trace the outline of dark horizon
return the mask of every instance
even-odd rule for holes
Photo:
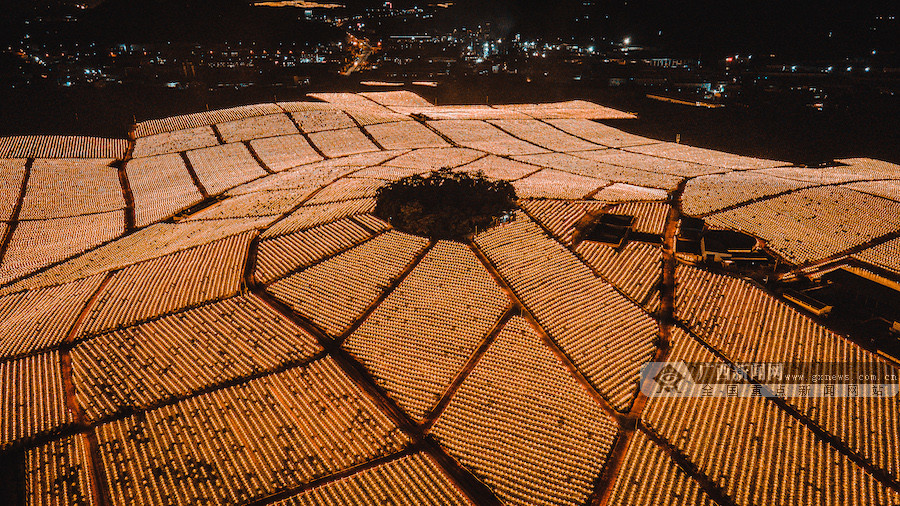
[[[889,0],[878,0],[861,3],[802,0],[791,2],[780,2],[775,0],[751,1],[673,3],[659,0],[623,0],[607,3],[590,0],[558,0],[551,3],[534,0],[499,0],[490,2],[459,0],[446,10],[447,21],[461,26],[491,23],[493,29],[500,37],[518,34],[529,37],[575,39],[619,42],[627,37],[633,45],[657,48],[690,56],[718,58],[729,53],[775,54],[780,57],[811,60],[828,57],[859,57],[871,54],[871,50],[896,54],[896,40],[900,39],[897,16],[900,6]],[[170,27],[171,17],[163,16],[147,18],[151,26],[165,33],[191,26],[215,28],[219,21],[228,17],[228,13],[244,12],[239,6],[253,4],[252,0],[227,0],[214,3],[223,7],[220,12],[211,13],[206,0],[167,0],[160,2],[120,2],[116,0],[101,0],[87,5],[99,4],[101,10],[133,12],[138,23],[141,13],[178,9],[174,5],[182,4],[198,19],[189,19]],[[6,29],[16,27],[38,7],[77,3],[73,1],[55,1],[30,4],[19,2],[4,2]],[[336,2],[347,6],[346,12],[356,12],[385,4],[380,0],[346,0]],[[409,0],[392,1],[394,8],[430,5]],[[295,10],[301,14],[303,9],[286,8],[273,10]],[[118,4],[115,9],[108,9],[109,4]]]
[[[106,0],[90,10],[74,9],[70,0],[68,10],[78,22],[51,15],[29,25],[30,39],[11,32],[11,50],[0,52],[0,72],[7,90],[0,102],[1,134],[74,133],[121,137],[135,121],[263,101],[301,99],[310,91],[363,91],[362,81],[397,81],[441,104],[585,99],[641,113],[643,120],[631,123],[642,134],[662,140],[682,139],[707,147],[809,163],[855,154],[900,161],[894,125],[900,92],[900,64],[896,44],[897,19],[889,19],[899,7],[881,0],[858,6],[835,2],[709,2],[675,5],[657,0],[626,0],[602,4],[593,0],[500,0],[493,2],[461,0],[446,8],[430,7],[412,14],[396,11],[419,4],[410,0],[394,0],[392,13],[364,11],[384,5],[383,0],[347,0],[343,9],[252,8],[249,0]],[[340,71],[358,56],[346,41],[350,35],[385,43],[382,50],[350,77]],[[662,95],[689,103],[709,99],[724,108],[710,111],[650,100],[649,95]],[[429,42],[404,46],[390,36],[430,33]],[[409,84],[417,80],[440,82],[439,87],[423,89]],[[548,50],[560,37],[578,44]],[[726,56],[755,54],[752,61],[740,57],[728,66]],[[21,15],[40,3],[13,5]],[[641,50],[621,52],[624,38]],[[345,21],[356,12],[361,23]],[[16,25],[12,14],[0,22]],[[653,66],[650,58],[670,62]]]

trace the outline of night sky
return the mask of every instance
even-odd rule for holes
[[[694,0],[687,2],[674,2],[670,0],[549,0],[457,0],[454,6],[443,13],[454,23],[469,27],[489,21],[497,36],[519,33],[528,37],[551,38],[555,37],[619,41],[628,36],[635,45],[694,55],[721,55],[733,52],[776,53],[780,56],[807,59],[868,55],[872,49],[895,51],[900,35],[897,21],[875,19],[900,15],[900,3],[895,0],[876,0],[864,2],[805,0],[749,0],[727,1]],[[19,0],[0,0],[6,23],[37,5],[56,2],[31,2]],[[207,0],[155,0],[147,2],[128,0],[137,12],[154,10],[152,6],[181,4],[186,5],[209,4]],[[352,10],[383,5],[383,0],[327,0],[346,5]],[[394,7],[428,4],[409,0],[394,0]],[[218,0],[220,5],[249,4],[251,0]],[[179,23],[185,26],[203,25],[205,19]],[[168,22],[158,31],[164,33],[173,28]],[[286,14],[295,9],[283,9]]]
[[[530,36],[589,36],[618,40],[628,36],[635,45],[659,47],[693,54],[739,52],[779,53],[784,56],[809,58],[865,54],[873,48],[894,49],[899,37],[896,21],[876,21],[877,16],[896,16],[900,10],[897,0],[878,0],[863,2],[804,0],[762,0],[674,2],[670,0],[618,0],[614,1],[558,0],[547,1],[529,0],[458,0],[448,14],[457,17],[461,23],[473,25],[489,20],[500,35],[518,33]],[[344,4],[356,8],[383,4],[372,0],[344,0]],[[397,0],[393,6],[421,5],[421,3]],[[583,17],[578,23],[574,17]]]
[[[695,53],[707,51],[720,52],[745,51],[786,53],[799,56],[813,56],[836,52],[861,52],[872,47],[895,45],[898,35],[896,22],[876,21],[877,16],[896,15],[899,9],[895,0],[879,0],[867,2],[836,2],[803,0],[701,1],[679,2],[655,0],[597,1],[593,7],[585,7],[583,0],[502,0],[487,2],[472,0],[460,0],[457,5],[459,12],[468,12],[471,18],[492,18],[511,30],[537,34],[550,33],[558,35],[592,33],[616,40],[629,36],[635,45],[660,46]],[[580,12],[591,15],[589,21],[572,22],[573,14]]]

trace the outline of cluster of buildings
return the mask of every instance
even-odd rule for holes
[[[309,75],[311,66],[339,66],[344,58],[343,40],[309,45],[287,44],[274,47],[265,47],[256,43],[212,44],[121,44],[106,46],[93,44],[84,48],[34,46],[26,45],[12,53],[20,63],[21,74],[10,85],[27,85],[38,82],[52,82],[64,87],[87,85],[134,84],[184,88],[198,82],[211,86],[230,84],[251,86],[258,83],[273,82],[296,84]]]
[[[676,256],[680,262],[752,280],[796,307],[836,328],[848,327],[847,332],[865,340],[881,353],[900,360],[900,283],[896,275],[852,258],[843,259],[809,277],[797,277],[793,266],[787,265],[769,251],[764,241],[744,232],[709,228],[703,219],[683,215],[679,221],[676,236]],[[662,237],[639,233],[634,230],[635,216],[625,214],[603,213],[595,216],[589,215],[577,226],[579,239],[598,242],[620,250],[628,241],[661,242]]]

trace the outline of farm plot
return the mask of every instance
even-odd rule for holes
[[[357,199],[323,204],[302,206],[284,219],[276,223],[261,235],[261,239],[267,239],[311,228],[354,215],[368,213],[374,210],[376,202],[374,198]]]
[[[130,160],[125,166],[134,200],[135,226],[143,227],[174,214],[201,201],[203,197],[193,181],[181,157],[177,153]]]
[[[573,505],[585,503],[592,489],[593,483],[611,448],[617,427],[521,317],[513,317],[466,378],[431,431],[451,454],[485,483],[507,504],[536,505]]]
[[[380,124],[402,122],[415,122],[412,118],[405,114],[400,114],[389,108],[367,101],[364,107],[344,107],[343,110],[357,122],[360,126],[367,127],[374,125]]]
[[[728,170],[744,170],[768,168],[789,165],[787,162],[743,156],[739,155],[681,144],[668,142],[661,142],[650,145],[638,146],[628,148],[628,151],[635,152],[657,157],[703,165],[709,167],[717,167]]]
[[[299,112],[319,111],[324,110],[338,110],[340,109],[331,104],[317,100],[313,100],[311,101],[299,101],[277,102],[277,105],[283,110],[288,113]]]
[[[805,167],[788,167],[761,169],[759,172],[769,175],[799,181],[817,184],[836,184],[873,179],[886,178],[885,174],[879,171],[867,170],[866,166],[838,166],[834,167],[809,168]]]
[[[368,229],[376,233],[384,232],[392,229],[391,224],[386,221],[371,214],[363,214],[352,217],[353,219]]]
[[[207,111],[140,122],[135,125],[134,134],[138,138],[165,132],[170,132],[231,121],[249,117],[280,113],[282,110],[278,105],[270,103],[263,103],[211,111]]]
[[[119,210],[125,208],[125,203],[117,169],[109,166],[111,159],[37,159],[33,163],[19,219],[42,219],[66,217]]]
[[[6,221],[10,219],[17,204],[21,191],[22,182],[25,174],[26,159],[0,159],[0,221]]]
[[[290,168],[315,162],[322,159],[309,144],[302,134],[295,134],[254,140],[250,142],[252,148],[267,167],[274,172],[280,172]]]
[[[200,126],[191,128],[169,132],[164,132],[135,139],[135,147],[132,154],[133,158],[138,158],[185,151],[218,145],[219,143],[211,126]]]
[[[459,120],[440,120],[428,122],[430,125],[445,135],[457,144],[466,147],[502,156],[521,155],[543,153],[548,150],[518,139],[483,121]]]
[[[263,228],[270,222],[270,218],[217,219],[216,226],[212,227],[207,223],[196,221],[184,221],[177,223],[160,223],[140,230],[104,245],[15,283],[4,289],[0,293],[36,288],[66,283],[100,273],[120,269],[124,267],[179,251],[211,242],[247,231]]]
[[[255,139],[295,134],[299,133],[295,125],[285,113],[244,118],[218,124],[217,127],[223,139],[227,143],[246,141]]]
[[[816,187],[769,199],[708,216],[707,223],[716,226],[741,230],[762,238],[768,242],[768,246],[793,263],[800,264],[829,257],[883,235],[900,229],[900,203],[838,187]]]
[[[456,506],[464,506],[473,504],[456,488],[432,458],[423,453],[417,453],[370,468],[321,486],[313,488],[298,495],[273,503],[273,506],[309,506],[332,505],[361,506],[382,506],[386,504],[397,506],[417,506],[426,504]]]
[[[900,181],[889,181],[881,180],[879,181],[863,181],[845,184],[844,187],[865,193],[896,201],[900,201]]]
[[[520,213],[513,222],[501,225],[476,236],[475,241],[552,338],[599,391],[618,410],[625,411],[634,397],[639,368],[651,358],[654,348],[652,343],[657,334],[657,322],[600,279],[568,249],[548,236],[532,221]]]
[[[470,163],[484,156],[484,153],[469,149],[463,148],[421,148],[402,155],[386,163],[388,165],[396,167],[416,169],[422,171],[434,170],[446,167],[451,168],[455,168]]]
[[[249,244],[255,233],[246,232],[225,239],[133,265],[115,273],[86,318],[80,335],[90,335],[130,325],[134,323],[213,300],[225,298],[237,294],[241,287],[241,278],[246,262]]]
[[[316,190],[321,186],[327,184],[349,172],[357,170],[359,166],[337,165],[320,166],[320,162],[293,168],[271,175],[266,176],[231,189],[225,194],[231,196],[242,195],[256,192],[280,190],[295,188],[303,190]]]
[[[900,476],[900,435],[900,399],[894,397],[824,397],[820,398],[802,397],[790,398],[786,401],[811,419],[814,423],[828,432],[836,436],[850,448],[893,476],[895,480]],[[876,362],[875,357],[860,353],[859,361]],[[897,369],[891,369],[889,373],[898,374]]]
[[[308,229],[260,241],[256,263],[255,278],[262,283],[269,283],[297,269],[309,266],[329,256],[349,248],[371,238],[372,234],[362,227],[348,219],[343,219]]]
[[[846,164],[851,166],[863,173],[871,174],[873,179],[879,178],[888,179],[900,179],[900,164],[893,163],[885,161],[868,158],[850,158],[848,159],[836,159],[837,162]]]
[[[486,177],[493,179],[514,180],[519,179],[543,169],[541,167],[499,157],[493,155],[489,155],[458,168],[458,170],[468,172],[476,172],[480,171],[484,173]]]
[[[279,281],[268,288],[269,292],[334,337],[341,335],[359,315],[387,289],[391,282],[401,274],[428,246],[428,240],[418,237],[392,231],[381,235],[332,258]]]
[[[416,420],[422,420],[435,405],[499,318],[509,301],[471,251],[463,244],[441,240],[425,256],[409,275],[345,341],[344,346],[372,372],[377,382]]]
[[[567,154],[554,153],[515,157],[515,159],[525,162],[569,172],[580,175],[611,181],[627,183],[635,185],[666,189],[675,189],[682,178],[667,174],[662,174],[604,163],[580,157],[591,152],[579,152],[578,157]]]
[[[588,213],[592,211],[599,212],[606,206],[602,203],[593,201],[574,202],[555,200],[525,200],[520,202],[520,206],[531,216],[549,230],[552,235],[566,245],[571,244],[576,223]]]
[[[600,146],[566,133],[546,123],[536,120],[513,120],[493,120],[489,123],[499,127],[513,136],[552,151],[579,151],[596,149]]]
[[[290,113],[292,117],[304,133],[315,133],[330,130],[342,129],[356,127],[351,117],[342,111],[326,104],[316,104],[322,106],[315,109],[304,110]]]
[[[2,416],[0,426],[0,450],[8,448],[12,444],[22,441],[40,434],[58,430],[64,425],[72,423],[73,419],[66,405],[59,352],[51,351],[40,355],[31,356],[16,360],[0,362],[0,412]]]
[[[114,211],[106,213],[94,214],[72,217],[20,222],[14,231],[0,271],[0,283],[6,282],[77,254],[117,237],[124,232],[124,211]]]
[[[364,168],[347,175],[347,177],[360,178],[380,179],[384,181],[395,181],[405,177],[417,174],[423,174],[430,171],[417,168],[409,168],[397,167],[386,165],[378,165],[376,166]]]
[[[355,125],[354,127],[335,130],[322,131],[309,134],[309,138],[316,147],[327,156],[332,158],[339,157],[371,151],[377,151],[380,149],[372,143]]]
[[[633,185],[625,183],[615,183],[602,189],[595,194],[593,198],[600,201],[614,203],[614,202],[637,201],[658,201],[667,199],[668,193],[664,190]]]
[[[434,148],[449,147],[448,143],[439,136],[418,122],[412,121],[401,121],[401,122],[377,124],[365,127],[369,134],[382,146],[386,149],[397,149]]]
[[[0,158],[120,158],[124,157],[128,144],[127,139],[116,139],[81,136],[67,136],[43,135],[41,136],[24,136],[0,137]]]
[[[761,289],[741,279],[681,265],[676,270],[676,316],[692,330],[709,341],[711,345],[733,360],[740,362],[778,362],[800,357],[810,361],[835,362],[847,360],[853,357],[854,346],[843,340]]]
[[[607,245],[589,241],[582,241],[575,250],[589,266],[631,298],[639,302],[645,301],[656,286],[662,274],[661,255],[659,246],[645,243],[631,242],[627,244],[619,251]]]
[[[259,165],[243,144],[229,144],[200,149],[188,152],[187,156],[200,182],[206,189],[209,195],[215,195],[238,185],[266,175],[266,171]]]
[[[635,115],[581,100],[572,100],[563,102],[534,104],[505,104],[493,106],[497,109],[515,111],[535,118],[548,119],[634,119]]]
[[[715,506],[715,502],[711,500],[699,485],[670,459],[668,455],[645,434],[641,431],[635,431],[624,456],[624,461],[614,484],[607,504],[611,506],[658,505],[668,505],[673,506],[682,505]],[[647,479],[652,476],[652,480]]]
[[[693,216],[700,216],[755,199],[760,199],[782,193],[800,189],[812,184],[768,175],[759,171],[743,171],[729,173],[697,177],[688,181],[682,195],[682,211],[686,214]]]
[[[363,178],[353,178],[342,178],[326,186],[309,200],[308,204],[312,205],[374,197],[379,187],[386,185],[383,179]]]
[[[76,435],[56,441],[28,450],[26,454],[25,475],[25,504],[29,506],[69,506],[73,505],[94,506],[96,502],[92,487],[88,447],[84,436]]]
[[[104,275],[95,276],[60,286],[15,293],[0,297],[0,359],[3,359],[55,346],[63,342],[90,298],[95,293],[103,279]]]
[[[682,177],[690,177],[727,172],[727,170],[718,167],[651,156],[624,150],[610,149],[609,150],[587,151],[577,153],[576,156],[582,157],[607,164],[636,169],[645,171]],[[656,144],[648,146],[648,149],[653,148]]]
[[[432,104],[420,96],[412,92],[404,90],[381,92],[367,92],[359,93],[359,95],[364,97],[386,107],[395,106],[431,106]]]
[[[834,334],[763,291],[742,280],[682,266],[677,270],[676,315],[696,333],[731,360],[738,363],[791,361],[801,356],[804,361],[844,363],[873,362],[875,358],[852,343]],[[900,402],[898,398],[797,398],[786,400],[821,427],[895,476],[900,476],[900,455],[897,450],[898,421],[900,417]]]
[[[316,174],[333,173],[336,169],[344,167],[364,168],[382,164],[404,154],[409,152],[409,150],[385,150],[381,151],[373,151],[353,154],[341,157],[324,160],[320,162],[295,169],[299,171],[311,171]]]
[[[900,495],[878,482],[861,468],[816,437],[813,432],[770,402],[761,397],[729,398],[671,398],[659,397],[650,399],[644,412],[646,422],[687,456],[702,473],[716,481],[737,504],[785,504],[808,505],[891,504],[900,501]]]
[[[548,123],[564,131],[597,144],[608,147],[619,148],[660,142],[654,139],[638,136],[591,120],[590,119],[546,119]]]
[[[352,117],[360,124],[366,126],[380,123],[384,123],[400,121],[413,121],[409,117],[395,112],[360,95],[352,93],[312,93],[307,96],[327,102],[343,110]]]
[[[630,202],[616,205],[610,209],[609,213],[630,215],[636,217],[632,228],[635,232],[639,233],[662,236],[665,228],[670,207],[667,203],[661,202]]]
[[[536,198],[575,199],[582,198],[610,182],[553,169],[543,169],[527,177],[517,180],[512,183],[516,191],[517,196],[521,198]]]
[[[301,188],[314,190],[327,185],[342,177],[354,175],[358,171],[371,168],[378,169],[381,162],[401,153],[397,151],[386,151],[367,153],[341,158],[325,160],[289,169],[279,173],[267,176],[235,188],[229,191],[227,195],[238,195],[262,191],[281,190],[292,188]],[[377,157],[365,155],[378,155]]]
[[[361,109],[384,110],[384,106],[360,93],[360,94],[344,92],[323,92],[319,93],[310,93],[306,95],[313,99],[322,101],[341,109]]]
[[[497,108],[485,105],[451,105],[447,106],[390,106],[392,110],[405,115],[418,115],[423,116],[429,120],[481,120],[504,119],[530,119],[530,117],[514,110]]]
[[[291,189],[280,191],[276,190],[253,193],[228,198],[190,216],[187,220],[214,220],[248,217],[268,217],[272,219],[289,211],[303,201],[314,190],[300,190]]]
[[[88,340],[72,350],[73,377],[80,403],[89,419],[94,420],[125,410],[142,410],[169,399],[183,397],[197,391],[263,371],[270,371],[283,365],[310,359],[320,349],[314,337],[303,331],[254,296],[241,296],[190,310]]]
[[[888,270],[900,274],[900,238],[898,238],[864,250],[853,255],[854,258]]]
[[[377,408],[371,400],[343,374],[332,359],[326,358],[306,366],[188,399],[174,405],[97,427],[97,435],[114,506],[164,506],[247,503],[400,450],[409,441]]]

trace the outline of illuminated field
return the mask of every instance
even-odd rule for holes
[[[855,158],[835,167],[807,168],[639,137],[597,122],[631,115],[585,102],[499,106],[434,106],[408,91],[315,94],[319,101],[259,104],[148,121],[135,125],[132,140],[73,137],[11,137],[0,139],[0,467],[21,470],[12,480],[30,505],[317,504],[504,504],[537,505],[736,504],[900,504],[900,399],[647,398],[638,385],[642,365],[657,360],[702,360],[716,363],[803,360],[862,362],[884,361],[762,287],[737,277],[679,263],[672,249],[679,215],[703,216],[708,225],[751,233],[792,273],[853,260],[900,280],[900,165]],[[518,210],[458,242],[404,234],[374,215],[376,190],[391,181],[445,167],[510,181],[518,194]],[[587,239],[585,224],[603,213],[632,216],[631,238],[619,247]]]

